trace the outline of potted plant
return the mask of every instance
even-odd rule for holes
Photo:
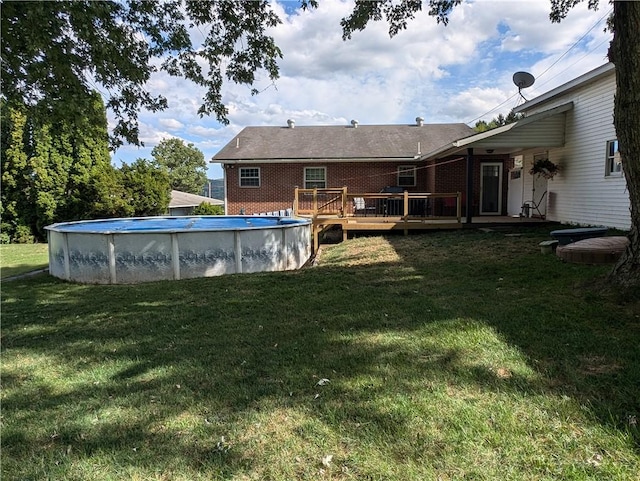
[[[551,161],[547,158],[539,158],[534,161],[531,168],[529,172],[532,175],[540,175],[547,179],[552,179],[559,171],[559,166]]]

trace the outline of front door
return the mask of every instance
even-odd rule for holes
[[[480,178],[481,184],[480,201],[480,215],[500,215],[502,212],[502,184],[503,164],[500,162],[483,162],[481,165],[481,173]]]

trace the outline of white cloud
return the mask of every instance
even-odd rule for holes
[[[185,125],[181,122],[175,119],[169,118],[159,118],[158,121],[159,125],[169,130],[178,130],[183,128],[184,126]]]
[[[154,74],[149,83],[150,90],[167,96],[170,109],[159,114],[141,112],[141,139],[151,147],[164,137],[175,136],[195,144],[209,159],[246,125],[286,125],[286,120],[293,117],[298,125],[345,124],[355,118],[363,124],[410,123],[420,114],[429,122],[470,122],[481,116],[490,119],[500,113],[505,114],[521,100],[510,77],[518,70],[527,70],[537,76],[535,85],[522,93],[531,98],[605,63],[610,34],[603,32],[604,22],[592,27],[607,13],[608,4],[595,13],[581,3],[559,25],[549,22],[549,3],[538,0],[478,0],[464,2],[453,10],[448,26],[439,25],[423,11],[404,30],[390,40],[385,22],[373,22],[363,32],[355,32],[351,40],[343,41],[340,22],[354,8],[351,0],[323,0],[317,9],[286,16],[281,5],[272,3],[284,22],[271,31],[284,56],[280,63],[280,77],[275,83],[259,72],[254,87],[262,92],[251,96],[251,87],[225,83],[222,98],[229,110],[229,126],[223,126],[212,117],[200,117],[196,114],[205,90],[186,81],[160,73]],[[117,152],[124,158],[134,156],[137,150],[126,147]],[[219,166],[211,166],[210,175],[218,178],[222,173]]]

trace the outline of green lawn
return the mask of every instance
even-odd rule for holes
[[[0,274],[1,278],[5,278],[48,267],[48,244],[0,244]]]
[[[566,264],[539,251],[538,242],[548,237],[548,230],[520,230],[521,236],[464,231],[355,239],[323,249],[318,266],[294,272],[231,276],[128,286],[96,286],[65,283],[45,275],[6,283],[2,288],[2,479],[109,480],[455,480],[637,480],[640,467],[640,296],[603,289],[607,268]]]

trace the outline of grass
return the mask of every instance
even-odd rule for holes
[[[0,278],[6,278],[45,268],[48,266],[48,248],[47,244],[0,244]]]
[[[61,282],[45,275],[2,285],[2,479],[265,480],[319,479],[344,480],[558,480],[635,480],[640,472],[640,396],[640,297],[601,288],[607,268],[566,264],[540,253],[537,243],[548,236],[547,230],[522,230],[519,237],[469,231],[359,238],[324,248],[317,267],[294,272],[230,276],[127,286],[89,286]]]

